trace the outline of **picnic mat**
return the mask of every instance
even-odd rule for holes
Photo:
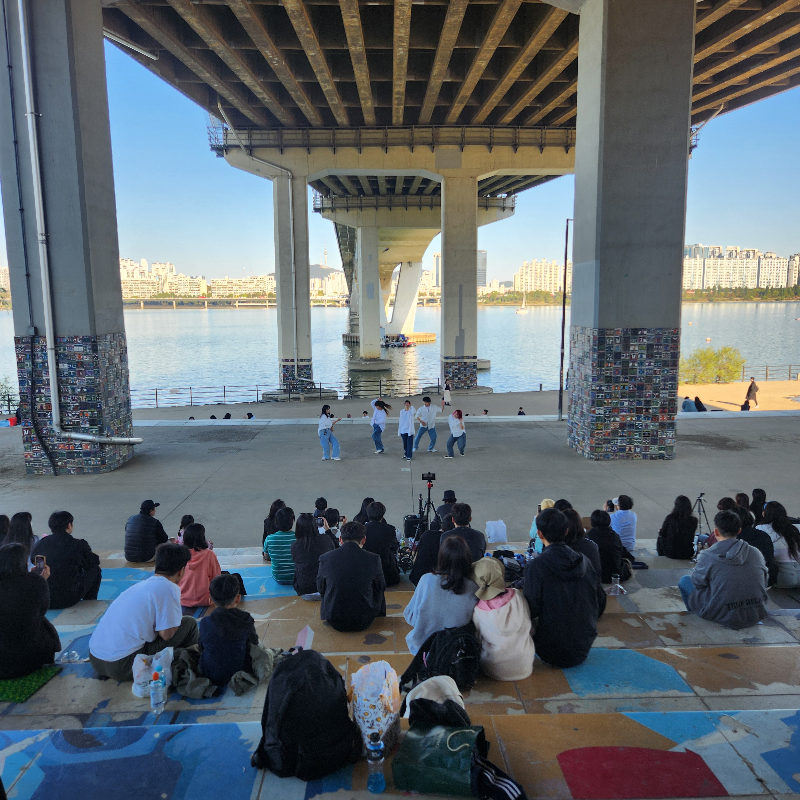
[[[49,665],[21,678],[5,680],[0,680],[0,701],[21,703],[26,701],[39,689],[63,669],[59,665]]]

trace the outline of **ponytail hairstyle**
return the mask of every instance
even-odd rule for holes
[[[785,507],[777,501],[769,501],[764,508],[764,524],[769,524],[776,533],[783,537],[787,544],[789,555],[794,559],[800,561],[800,533],[794,525],[789,522]]]

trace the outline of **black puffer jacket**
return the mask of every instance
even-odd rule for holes
[[[130,562],[148,562],[154,558],[156,547],[160,544],[168,541],[168,537],[160,521],[148,513],[141,512],[130,517],[127,521],[125,527],[125,540],[124,551],[126,560]]]
[[[555,543],[546,547],[540,555],[526,565],[524,577],[524,594],[529,604],[532,619],[536,621],[534,640],[537,655],[549,665],[565,668],[575,666],[585,660],[597,635],[596,621],[606,608],[606,597],[597,574],[586,557],[574,551],[563,543]]]

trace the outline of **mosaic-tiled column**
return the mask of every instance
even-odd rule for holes
[[[442,362],[443,376],[444,382],[449,384],[453,389],[467,389],[476,387],[478,385],[477,366],[477,357],[463,358],[442,356]]]
[[[280,379],[282,388],[286,391],[294,392],[313,391],[313,372],[311,359],[298,359],[296,372],[294,359],[281,359],[280,366]]]
[[[59,375],[60,405],[63,428],[76,433],[132,437],[132,418],[129,386],[126,338],[124,332],[99,336],[57,337],[57,359]],[[52,410],[46,342],[45,337],[15,337],[15,345],[20,393],[20,407],[24,458],[27,473],[33,475],[53,475],[52,459],[55,463],[58,474],[85,474],[107,472],[120,466],[132,457],[134,447],[70,441],[57,436],[51,427]]]
[[[594,460],[639,459],[645,460],[672,459],[674,455],[680,330],[643,328],[606,329],[573,327],[571,331],[569,380],[568,388],[570,445],[587,458]]]

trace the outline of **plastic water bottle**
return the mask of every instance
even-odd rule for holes
[[[378,794],[385,792],[386,784],[384,774],[384,745],[378,732],[372,732],[369,737],[369,743],[367,744],[368,778],[367,788],[370,793]]]
[[[153,678],[149,684],[151,708],[157,716],[163,711],[165,704],[165,699],[164,678],[157,672],[153,672]]]

